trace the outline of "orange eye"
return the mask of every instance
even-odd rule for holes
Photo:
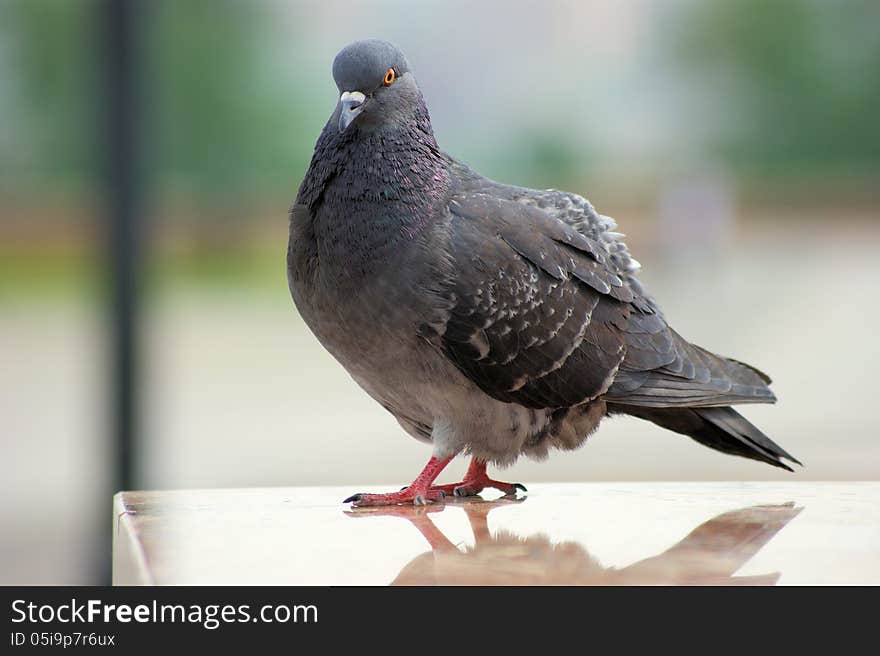
[[[385,73],[383,80],[383,85],[388,86],[392,84],[396,78],[397,74],[393,68],[389,68]]]

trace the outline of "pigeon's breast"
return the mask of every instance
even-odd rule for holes
[[[570,431],[569,422],[554,421],[553,410],[528,408],[514,403],[504,403],[484,393],[428,341],[419,336],[420,323],[438,311],[418,283],[404,276],[405,266],[390,266],[385,270],[361,282],[359,288],[330,287],[322,283],[313,285],[306,299],[297,301],[302,316],[322,344],[366,392],[396,417],[404,429],[415,438],[434,443],[434,452],[451,454],[467,451],[482,459],[500,464],[509,464],[524,454],[541,459],[550,448],[572,448],[586,438],[588,430]],[[560,440],[562,429],[571,434]]]
[[[362,244],[354,254],[346,245],[344,220],[336,220],[332,229],[316,229],[313,235],[302,235],[304,244],[295,244],[293,229],[289,273],[292,295],[303,319],[325,348],[354,376],[365,379],[388,375],[390,365],[407,368],[409,360],[415,360],[424,345],[417,328],[435,311],[432,297],[425,290],[433,268],[432,251],[426,244],[437,242],[430,235],[422,235],[414,239],[400,239],[389,249],[386,240],[374,240],[376,257],[367,257],[368,247]],[[349,231],[357,230],[354,224]],[[305,264],[311,258],[312,264]]]
[[[319,257],[311,280],[291,283],[294,298],[304,320],[323,345],[367,393],[395,416],[408,433],[419,439],[434,442],[436,451],[453,453],[466,449],[488,460],[509,463],[535,444],[536,437],[545,435],[551,412],[501,402],[487,395],[461,373],[452,362],[420,334],[423,327],[446,310],[430,289],[442,267],[442,233],[397,251],[397,257],[370,271],[368,275],[349,276]]]

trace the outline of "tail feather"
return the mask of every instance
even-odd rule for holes
[[[709,422],[726,434],[743,441],[758,451],[762,451],[771,458],[784,458],[799,465],[803,464],[773,441],[759,429],[731,407],[710,407],[701,409],[696,412],[705,420]]]
[[[645,419],[665,428],[688,436],[704,445],[727,454],[736,455],[763,462],[789,471],[793,471],[782,459],[801,465],[803,464],[792,456],[731,407],[658,408],[608,404],[609,413],[622,413]]]

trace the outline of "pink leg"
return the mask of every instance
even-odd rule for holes
[[[487,474],[487,462],[473,458],[462,482],[458,483],[431,487],[431,490],[459,497],[478,495],[484,488],[493,488],[502,492],[506,495],[515,495],[517,490],[527,491],[524,485],[517,483],[511,484],[490,479]]]
[[[452,460],[452,456],[444,459],[431,458],[422,471],[410,485],[398,492],[383,494],[371,494],[361,493],[350,496],[343,503],[353,502],[354,507],[392,505],[403,503],[411,503],[415,505],[424,505],[429,501],[437,501],[442,499],[445,495],[442,491],[430,488],[432,483],[447,464]]]

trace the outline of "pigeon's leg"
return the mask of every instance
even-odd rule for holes
[[[430,487],[433,482],[445,466],[452,460],[452,456],[442,459],[438,459],[432,456],[422,471],[409,486],[395,493],[379,494],[358,493],[345,499],[343,503],[353,502],[355,507],[393,505],[403,503],[410,503],[414,505],[424,505],[428,502],[442,500],[446,495],[441,490]]]
[[[431,490],[459,497],[478,495],[484,488],[493,488],[502,492],[506,495],[515,495],[518,490],[527,491],[523,484],[501,482],[489,478],[487,474],[487,463],[474,457],[468,469],[462,482],[432,487]]]

